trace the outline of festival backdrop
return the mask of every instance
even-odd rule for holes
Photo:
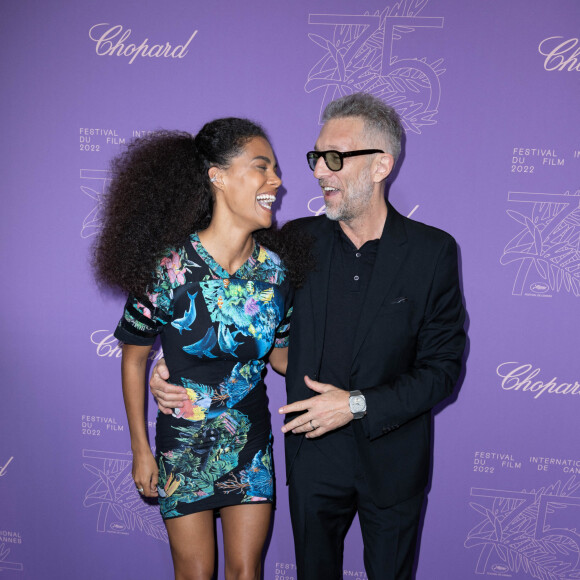
[[[131,479],[130,443],[120,387],[120,348],[112,334],[123,309],[122,295],[97,289],[88,261],[101,224],[101,209],[109,178],[109,161],[133,138],[161,128],[196,132],[205,121],[222,116],[246,116],[263,123],[270,133],[285,184],[275,207],[278,222],[324,212],[320,192],[304,157],[317,138],[321,111],[332,99],[358,90],[372,93],[400,111],[406,131],[405,151],[388,196],[399,212],[450,232],[458,240],[469,336],[464,377],[455,397],[435,412],[432,480],[418,561],[417,579],[436,580],[505,577],[517,579],[568,580],[580,578],[580,491],[578,314],[580,302],[580,2],[576,0],[295,0],[291,1],[105,0],[21,0],[1,5],[2,69],[2,262],[5,274],[1,315],[4,337],[0,418],[0,576],[9,579],[156,579],[173,577],[167,535],[156,507],[141,500]],[[264,580],[292,580],[296,575],[283,469],[282,439],[277,409],[285,400],[283,379],[269,371],[267,381],[274,424],[278,503],[264,566]],[[365,578],[360,531],[356,521],[346,540],[344,578]],[[149,427],[154,431],[155,405],[149,397]],[[223,578],[222,552],[217,578]]]

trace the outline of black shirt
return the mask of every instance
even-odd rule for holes
[[[358,250],[335,221],[333,248],[330,267],[324,342],[319,382],[331,384],[342,389],[349,390],[352,353],[355,334],[377,254],[379,243],[378,239],[368,241]]]

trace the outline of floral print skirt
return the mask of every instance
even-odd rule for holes
[[[173,415],[158,414],[156,440],[157,459],[159,467],[159,501],[162,516],[166,519],[226,506],[249,503],[273,503],[274,486],[271,424],[263,382],[255,388],[234,407],[230,408],[220,403],[219,397],[213,397],[211,406],[204,411],[202,420],[187,419]]]

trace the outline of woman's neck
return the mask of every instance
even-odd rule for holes
[[[254,248],[254,241],[251,232],[241,230],[227,227],[220,227],[213,219],[207,229],[198,232],[199,239],[205,248],[219,265],[231,275],[237,271],[250,257]]]

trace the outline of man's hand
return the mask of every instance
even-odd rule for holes
[[[163,357],[155,366],[150,379],[150,390],[157,402],[159,410],[164,414],[172,414],[174,409],[183,407],[183,401],[189,400],[185,388],[180,386],[174,385],[166,382],[169,377],[169,372]]]
[[[295,434],[306,433],[305,438],[314,438],[347,424],[354,418],[349,407],[349,392],[329,384],[320,383],[305,376],[304,381],[308,387],[319,394],[311,398],[286,405],[279,409],[279,413],[283,414],[307,411],[286,424],[282,428],[283,433],[291,432]]]

